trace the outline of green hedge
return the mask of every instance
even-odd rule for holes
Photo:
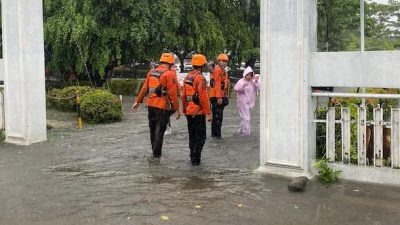
[[[138,95],[142,86],[144,82],[144,80],[130,79],[123,79],[119,80],[112,80],[108,82],[109,87],[111,92],[112,93],[116,95]]]
[[[84,81],[67,81],[67,82],[60,80],[47,80],[45,81],[45,85],[46,91],[48,91],[54,89],[62,89],[66,87],[73,86],[91,86],[93,85],[89,82],[91,81],[82,80]]]
[[[108,82],[108,83],[110,90],[113,94],[120,95],[136,95],[137,83],[139,82],[135,79],[124,79],[122,80],[112,80]]]
[[[5,139],[5,135],[3,131],[4,130],[0,130],[0,143],[2,143]]]
[[[76,99],[75,97],[78,92],[80,96],[82,96],[89,91],[94,90],[90,87],[86,86],[71,86],[61,89],[53,89],[47,92],[47,101],[48,105],[53,106],[57,109],[65,111],[74,111],[76,108]]]
[[[122,119],[122,105],[121,101],[108,91],[99,89],[88,92],[82,96],[81,101],[81,107],[80,107],[83,120],[89,123],[102,123],[114,121],[118,121]]]
[[[136,91],[135,95],[138,95],[145,81],[146,80],[138,80],[138,82],[136,86],[136,90],[135,93]]]
[[[116,78],[134,79],[138,79],[142,78],[142,79],[146,78],[147,74],[148,73],[150,69],[148,68],[142,69],[138,69],[136,68],[135,70],[131,69],[132,70],[114,70],[112,73],[111,77]]]

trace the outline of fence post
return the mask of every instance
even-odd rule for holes
[[[378,106],[380,108],[376,108],[373,110],[374,124],[374,166],[382,167],[383,165],[383,109]]]
[[[366,109],[364,106],[360,106],[358,109],[358,124],[357,128],[358,130],[357,134],[358,140],[357,144],[358,160],[358,165],[366,165]]]
[[[80,97],[78,92],[76,96],[76,100],[77,116],[77,125],[79,129],[82,129],[83,128],[83,124],[81,116],[80,107]]]
[[[391,111],[391,127],[392,125],[391,132],[391,160],[392,160],[391,164],[392,168],[399,168],[400,166],[400,109],[398,108],[392,108]]]
[[[326,156],[329,160],[330,162],[334,162],[335,160],[335,107],[329,107],[327,113],[326,120]]]
[[[342,162],[345,163],[350,163],[350,158],[351,158],[350,154],[351,136],[351,132],[350,127],[351,129],[350,122],[350,109],[347,107],[342,107],[341,112],[341,116],[342,144]]]

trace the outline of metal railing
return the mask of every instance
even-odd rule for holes
[[[400,169],[400,108],[393,108],[389,106],[366,104],[367,106],[352,104],[353,108],[339,105],[340,109],[340,119],[336,121],[336,107],[327,107],[325,120],[321,119],[314,119],[313,123],[322,123],[326,125],[326,149],[325,156],[332,162],[347,164],[357,164],[360,166],[387,167]],[[393,99],[400,99],[400,95],[396,94],[385,94],[327,93],[313,92],[312,97],[333,97],[356,98]],[[336,149],[338,128],[335,124],[340,124],[340,133],[341,147]],[[390,117],[384,121],[384,107],[386,116],[390,111]],[[356,140],[352,140],[352,133],[356,136]],[[368,111],[368,105],[373,109]],[[353,111],[353,118],[350,116]]]

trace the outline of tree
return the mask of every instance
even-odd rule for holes
[[[156,60],[162,51],[171,51],[177,54],[182,61],[189,53],[196,52],[204,54],[211,60],[223,51],[230,54],[233,62],[239,62],[245,57],[253,59],[259,58],[259,0],[228,0],[224,1],[202,0],[53,0],[44,0],[45,20],[45,37],[46,59],[47,66],[64,74],[72,71],[81,74],[87,74],[89,78],[104,76],[113,66],[130,63],[134,60]]]
[[[318,0],[318,49],[321,51],[355,51],[360,50],[360,0]],[[400,28],[399,19],[399,15],[400,3],[396,0],[390,0],[388,4],[380,4],[368,1],[365,2],[365,50],[393,50],[397,46]]]
[[[213,13],[208,10],[208,0],[158,0],[154,1],[150,1],[151,15],[151,25],[150,40],[147,45],[148,50],[147,54],[153,58],[158,57],[161,51],[171,51],[178,55],[182,63],[187,55],[192,52],[197,52],[207,55],[214,55],[224,50],[224,36],[221,30],[220,23]]]
[[[259,59],[260,33],[260,0],[238,0],[236,1],[210,1],[210,9],[220,21],[225,40],[225,50],[230,53],[231,63],[232,65],[240,64],[241,61],[246,60],[247,63],[254,66],[255,59]]]
[[[346,50],[346,44],[352,39],[353,35],[359,34],[360,20],[360,0],[318,0],[317,4],[318,10],[318,48],[323,51],[341,51]]]
[[[51,68],[59,71],[64,74],[71,71],[79,73],[86,73],[90,77],[96,77],[103,76],[107,67],[112,61],[119,60],[125,60],[135,57],[139,57],[143,55],[145,42],[148,40],[149,20],[148,22],[149,12],[146,0],[115,0],[111,1],[91,0],[44,0],[45,18],[45,41],[47,65]]]

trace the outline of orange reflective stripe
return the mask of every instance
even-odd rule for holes
[[[182,101],[184,105],[184,110],[183,110],[186,115],[192,115],[196,114],[198,115],[209,114],[210,112],[208,95],[207,90],[207,84],[203,75],[197,76],[197,74],[193,77],[193,73],[189,73],[185,80],[186,81],[190,79],[193,79],[193,83],[192,85],[186,84],[187,86],[191,86],[184,89],[182,97]],[[198,102],[196,105],[194,101],[190,101],[191,96],[193,99],[194,94],[192,93],[197,93]],[[197,71],[197,73],[201,73]]]
[[[167,94],[166,88],[160,83],[161,75],[162,77],[167,70],[159,70],[155,69],[151,71],[150,70],[150,74],[148,86],[148,93],[149,97],[160,97]]]
[[[187,98],[185,99],[188,99],[193,100],[193,96],[196,94],[195,81],[195,80],[197,76],[200,72],[199,73],[198,71],[193,74],[190,74],[185,78],[184,82],[184,86],[185,94]],[[187,100],[188,101],[189,103],[189,100]]]
[[[175,81],[176,77],[175,73],[169,70],[167,66],[160,65],[157,69],[149,71],[147,75],[146,79],[136,100],[136,102],[141,103],[147,92],[147,105],[158,108],[169,110],[172,106],[175,110],[179,110],[179,104],[177,96],[178,89]],[[159,97],[154,91],[150,92],[149,89],[152,88],[156,88],[157,86],[161,86],[161,94]],[[158,71],[160,74],[159,79],[151,81],[151,76],[156,79],[157,75],[151,72]]]

